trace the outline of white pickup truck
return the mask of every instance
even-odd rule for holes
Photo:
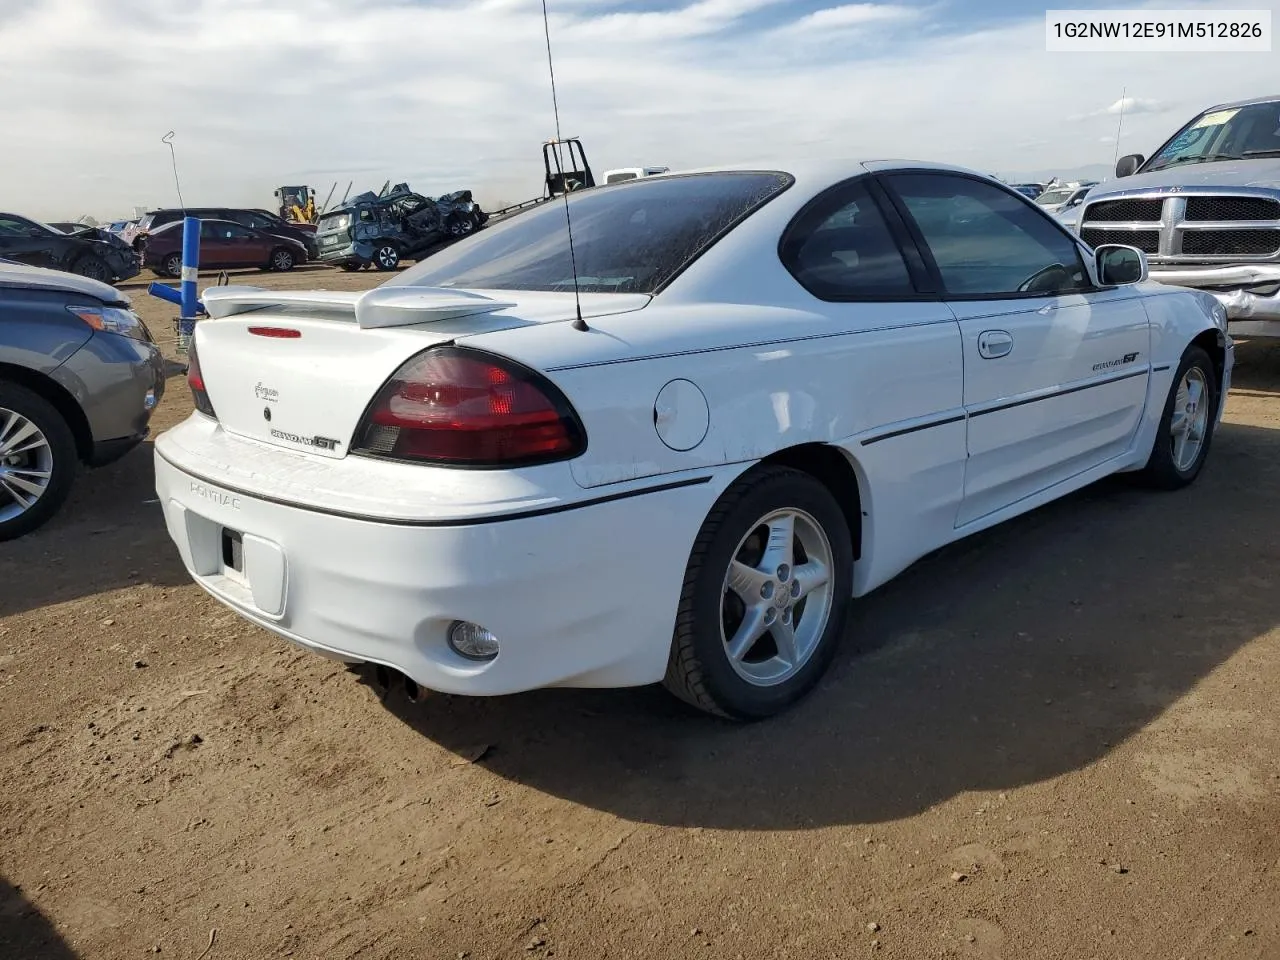
[[[1280,337],[1280,95],[1215,106],[1195,117],[1147,159],[1139,154],[1119,158],[1115,180],[1093,188],[1084,202],[1076,227],[1082,239],[1091,246],[1120,243],[1137,247],[1147,253],[1151,280],[1200,289],[1213,295],[1226,308],[1231,335],[1245,337]]]

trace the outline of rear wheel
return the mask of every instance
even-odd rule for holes
[[[77,460],[74,436],[61,414],[44,398],[22,386],[0,382],[0,541],[11,540],[33,531],[51,518],[67,497],[73,480]]]
[[[159,272],[163,275],[174,278],[181,278],[183,262],[180,254],[175,253],[164,258]]]
[[[274,271],[285,272],[292,270],[296,262],[295,254],[286,248],[281,247],[273,250],[270,255],[269,260],[269,268]]]
[[[705,711],[738,720],[760,719],[780,712],[807,693],[825,672],[837,648],[849,600],[852,577],[852,542],[844,514],[830,491],[812,476],[789,468],[767,467],[750,472],[727,490],[708,516],[694,544],[684,582],[664,686],[674,694]]]
[[[78,259],[71,268],[71,272],[104,283],[110,283],[113,279],[112,271],[102,259],[93,254],[86,254]]]
[[[379,271],[392,271],[398,268],[400,260],[400,252],[394,243],[385,242],[378,245],[373,254],[373,263]]]
[[[1164,409],[1150,458],[1141,476],[1149,485],[1163,489],[1177,489],[1191,484],[1199,474],[1207,457],[1215,426],[1218,403],[1218,386],[1215,368],[1208,354],[1200,346],[1190,345],[1184,353],[1175,375]]]

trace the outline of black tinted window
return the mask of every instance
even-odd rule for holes
[[[1087,290],[1089,281],[1076,244],[1044,213],[997,186],[958,175],[915,173],[894,175],[888,179],[917,224],[938,267],[946,292],[957,296],[1052,295]]]
[[[655,292],[728,229],[790,185],[791,176],[772,172],[728,172],[637,180],[568,195],[579,283],[583,292]],[[491,226],[421,262],[388,284],[550,291],[574,289],[564,201],[559,198]]]
[[[807,211],[787,233],[782,246],[782,256],[785,266],[805,288],[821,299],[868,299],[910,296],[915,292],[903,257],[880,211],[863,183],[851,183],[830,195],[830,199]]]

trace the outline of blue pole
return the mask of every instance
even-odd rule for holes
[[[199,306],[197,291],[197,282],[199,258],[199,244],[200,222],[198,218],[184,217],[183,226],[181,290],[181,319],[195,321]]]

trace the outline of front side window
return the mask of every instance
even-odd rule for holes
[[[725,172],[640,180],[570,193],[567,198],[579,287],[583,293],[655,293],[728,230],[792,184],[790,175],[774,172]],[[566,199],[561,197],[487,227],[423,261],[386,284],[505,290],[573,291],[574,277],[566,224]]]
[[[783,263],[800,284],[823,300],[898,298],[914,295],[915,291],[900,249],[865,184],[854,182],[839,188],[802,215],[786,233],[781,248]]]
[[[1014,195],[991,184],[958,175],[906,173],[886,178],[915,222],[938,269],[947,295],[962,297],[1049,296],[1090,290],[1090,280],[1075,242],[1048,216]]]
[[[31,236],[34,232],[31,224],[20,220],[5,218],[0,218],[0,237],[15,238],[25,238]]]

